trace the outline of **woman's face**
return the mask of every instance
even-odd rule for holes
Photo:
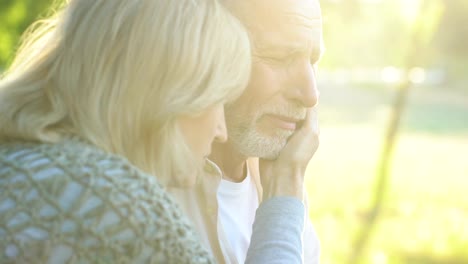
[[[182,116],[177,119],[178,124],[185,138],[186,142],[194,154],[194,156],[202,162],[210,155],[212,142],[225,142],[227,139],[227,132],[224,114],[224,104],[218,103],[208,108],[198,115],[190,116]]]

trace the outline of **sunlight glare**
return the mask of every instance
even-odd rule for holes
[[[386,67],[382,69],[381,76],[382,80],[386,83],[398,83],[402,78],[402,74],[401,70],[395,67],[389,66]]]

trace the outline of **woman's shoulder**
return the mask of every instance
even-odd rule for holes
[[[70,245],[78,247],[69,249],[71,255],[77,251],[86,259],[92,260],[98,248],[105,259],[113,259],[117,256],[128,258],[128,261],[151,256],[164,261],[172,258],[182,259],[186,255],[187,259],[205,253],[197,244],[196,237],[187,221],[174,201],[157,181],[155,177],[140,171],[123,158],[109,154],[85,143],[71,140],[53,144],[23,143],[0,144],[0,189],[4,200],[0,202],[0,224],[8,223],[13,232],[4,240],[16,245],[30,235],[34,238],[28,241],[47,241],[47,248],[53,248],[55,244],[62,246],[64,240]],[[185,248],[187,252],[171,252],[175,248]]]
[[[74,138],[69,138],[56,143],[44,143],[20,141],[16,142],[8,142],[0,143],[0,161],[3,165],[4,170],[0,170],[1,175],[20,178],[19,175],[27,174],[31,177],[23,177],[38,181],[52,181],[58,178],[67,178],[72,181],[78,181],[84,184],[89,184],[93,182],[92,187],[102,186],[98,183],[109,182],[117,184],[121,181],[149,181],[151,184],[160,186],[156,178],[143,172],[131,164],[128,160],[123,157],[109,153],[81,140]]]
[[[25,194],[31,189],[35,189],[34,194],[44,202],[57,203],[60,210],[73,210],[85,215],[92,211],[92,208],[108,205],[109,207],[116,208],[124,204],[131,204],[135,206],[141,203],[164,204],[172,205],[173,202],[154,176],[146,174],[131,164],[125,159],[119,156],[108,153],[93,146],[77,140],[65,140],[58,143],[11,142],[0,144],[0,187],[1,191],[14,190],[21,190],[15,193]]]

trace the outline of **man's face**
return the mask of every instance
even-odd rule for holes
[[[300,125],[306,114],[306,108],[315,106],[318,99],[318,91],[316,86],[315,65],[321,53],[322,33],[322,24],[319,4],[317,0],[248,0],[236,2],[233,11],[248,29],[252,44],[253,67],[249,84],[242,96],[230,105],[226,106],[226,121],[230,140],[243,155],[273,159],[277,157],[289,138]]]

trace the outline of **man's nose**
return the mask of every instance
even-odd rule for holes
[[[311,107],[315,106],[318,102],[319,96],[319,92],[317,88],[316,79],[316,72],[312,65],[308,63],[297,68],[294,72],[291,72],[290,81],[287,88],[287,95],[289,99],[299,102],[302,106],[307,107]]]

